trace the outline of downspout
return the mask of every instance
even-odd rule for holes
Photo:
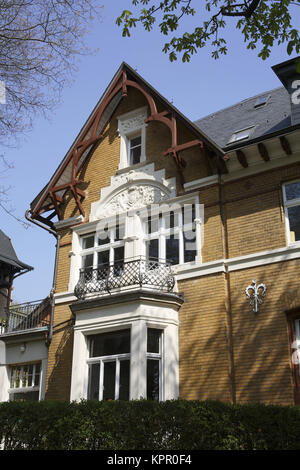
[[[234,362],[233,337],[232,328],[232,308],[231,304],[230,281],[228,266],[226,262],[229,256],[228,249],[228,236],[226,215],[226,211],[224,207],[223,188],[222,174],[218,168],[219,203],[221,222],[222,239],[223,257],[225,261],[224,265],[225,285],[225,331],[228,350],[229,372],[229,377],[231,393],[231,398],[233,403],[236,403],[235,369]]]
[[[50,315],[50,319],[49,332],[48,337],[46,343],[48,348],[51,342],[53,334],[53,328],[54,314],[55,302],[54,295],[57,277],[58,257],[60,238],[60,234],[54,230],[31,218],[29,214],[31,210],[26,210],[25,217],[29,222],[34,224],[41,228],[45,229],[56,238],[56,247],[55,260],[53,277],[52,286],[50,293],[50,308],[51,306]]]

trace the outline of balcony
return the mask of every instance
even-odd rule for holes
[[[50,299],[48,297],[43,300],[14,305],[9,308],[4,310],[6,317],[5,319],[0,319],[0,336],[18,334],[34,330],[48,330],[50,323]]]
[[[85,299],[86,295],[96,293],[100,295],[124,292],[137,289],[149,289],[161,292],[172,292],[175,282],[169,263],[143,258],[136,258],[131,260],[119,260],[114,263],[101,264],[97,268],[89,267],[81,269],[79,280],[74,291],[75,296],[79,299]]]

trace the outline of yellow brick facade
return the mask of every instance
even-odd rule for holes
[[[184,294],[184,303],[179,312],[179,393],[183,399],[214,399],[239,402],[258,401],[266,403],[290,404],[294,402],[287,323],[285,311],[300,306],[300,289],[299,260],[295,259],[252,267],[248,267],[230,272],[227,278],[223,272],[195,276],[178,281],[178,290]],[[224,183],[223,195],[226,220],[222,231],[219,185],[215,182],[198,190],[200,203],[204,204],[204,236],[202,250],[202,262],[207,263],[224,259],[224,229],[228,237],[228,259],[286,247],[286,229],[282,198],[282,183],[292,179],[300,178],[300,163],[288,165],[288,160],[286,166],[269,170],[266,163],[265,172]],[[80,176],[84,181],[80,187],[88,194],[82,203],[88,220],[92,203],[99,200],[100,190],[110,185],[110,177],[117,173],[120,155],[120,140],[117,130],[117,117],[147,104],[143,95],[137,91],[129,89],[128,97],[121,101],[105,130],[103,138],[82,169]],[[70,396],[73,345],[72,314],[68,302],[55,306],[53,339],[50,345],[46,389],[46,399],[68,400]],[[155,170],[166,169],[166,178],[176,177],[178,195],[183,193],[177,168],[172,156],[161,156],[170,145],[170,131],[162,123],[150,122],[146,130],[146,148],[147,162],[155,162]],[[68,292],[72,228],[61,231],[56,289],[56,293]],[[182,152],[186,165],[182,173],[186,182],[208,177],[207,167],[204,156],[198,147]],[[252,312],[244,291],[253,279],[264,282],[268,289],[264,304],[258,314]],[[72,197],[68,195],[64,210],[64,219],[78,215],[78,210]],[[182,144],[193,137],[191,131],[180,124],[179,134]],[[225,291],[230,286],[229,306]]]

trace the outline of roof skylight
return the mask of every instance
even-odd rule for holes
[[[254,108],[258,108],[263,106],[266,105],[267,102],[270,97],[270,95],[266,95],[258,97],[254,105]]]
[[[252,133],[254,129],[255,126],[250,126],[252,127],[247,128],[234,132],[227,143],[227,145],[232,143],[237,142],[248,139]]]

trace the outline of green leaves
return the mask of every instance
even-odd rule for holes
[[[290,56],[293,51],[295,44],[295,42],[294,41],[290,41],[287,46],[287,52]]]
[[[160,402],[148,400],[124,401],[108,401],[54,402],[50,401],[32,402],[8,402],[0,403],[0,441],[3,450],[138,450],[300,450],[300,406],[280,406],[249,403],[234,405],[217,401],[184,400],[180,399]]]
[[[273,47],[287,42],[287,52],[290,56],[293,51],[300,52],[300,39],[298,31],[293,25],[293,20],[297,11],[295,11],[295,3],[300,4],[300,0],[254,0],[240,4],[240,0],[206,0],[202,3],[195,0],[131,0],[132,4],[137,10],[135,17],[129,10],[124,10],[121,15],[117,18],[116,23],[122,28],[122,36],[130,36],[130,29],[140,23],[145,30],[149,32],[153,30],[156,21],[159,20],[158,26],[161,34],[168,36],[180,28],[189,17],[197,15],[199,25],[192,31],[185,32],[177,37],[173,37],[163,46],[163,52],[168,54],[171,62],[176,61],[179,54],[183,62],[189,62],[192,56],[205,46],[212,47],[212,57],[216,59],[227,53],[226,41],[224,37],[220,37],[220,31],[226,29],[226,23],[225,19],[229,18],[241,32],[241,38],[246,44],[247,49],[253,50],[259,48],[258,54],[263,60],[270,56]]]

